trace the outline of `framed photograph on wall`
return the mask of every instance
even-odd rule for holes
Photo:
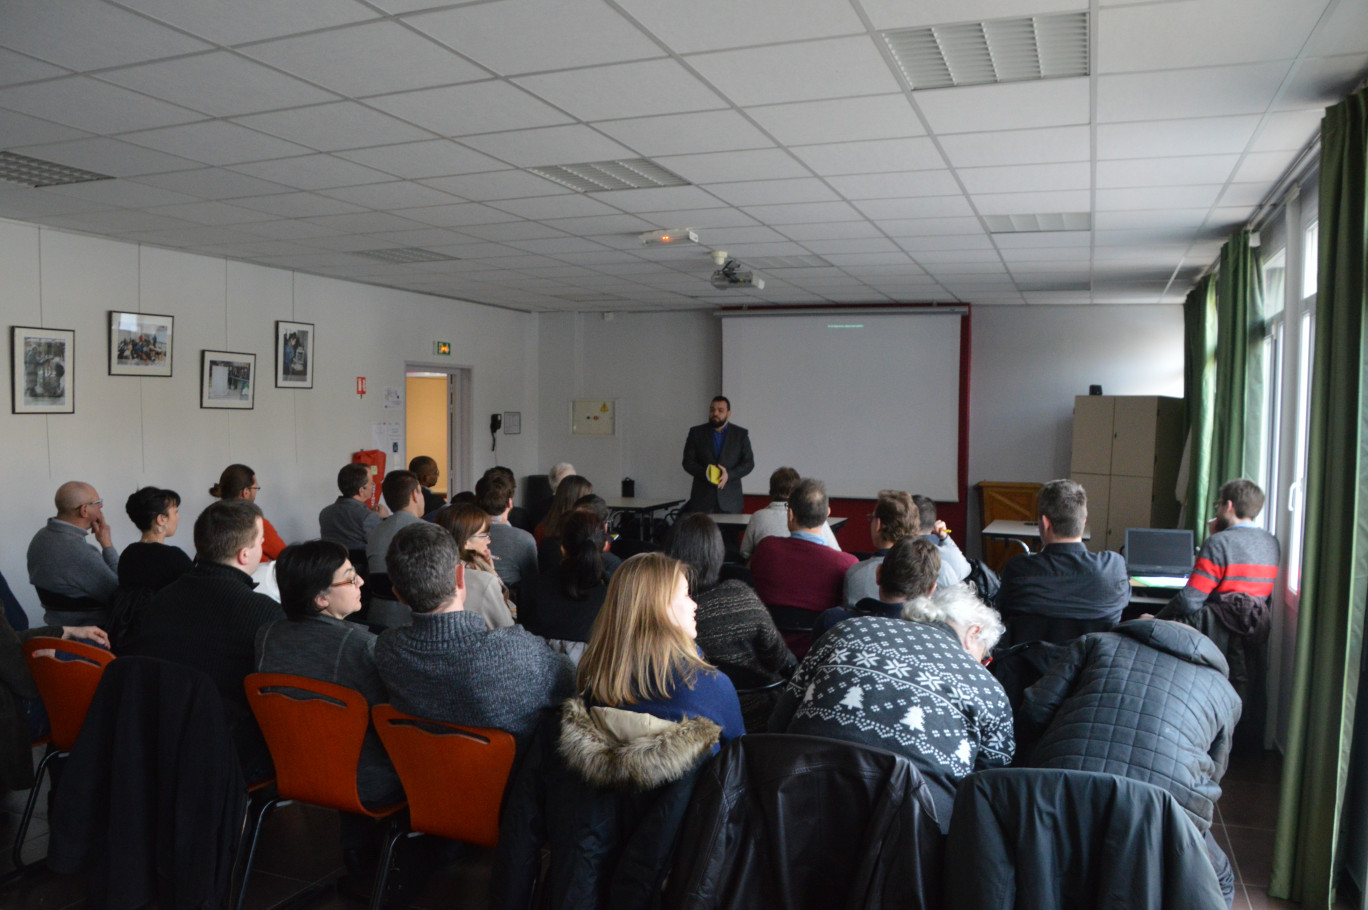
[[[11,330],[12,388],[12,412],[16,414],[74,414],[74,331],[31,327],[13,326]]]
[[[109,316],[109,375],[170,377],[172,373],[172,352],[173,316],[110,311]]]
[[[314,324],[276,321],[276,366],[275,386],[281,388],[311,389],[313,385]]]
[[[251,409],[254,405],[256,355],[250,354],[210,350],[202,350],[201,408]]]

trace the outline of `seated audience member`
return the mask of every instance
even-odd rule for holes
[[[210,496],[227,501],[240,499],[255,503],[256,498],[261,489],[254,471],[246,465],[235,463],[224,469],[218,482],[209,489]],[[262,517],[265,537],[262,561],[273,561],[285,547],[285,543],[268,520]]]
[[[936,547],[919,535],[904,537],[890,548],[875,569],[878,596],[861,598],[853,607],[836,607],[823,612],[818,618],[813,634],[819,636],[843,620],[856,616],[881,616],[889,618],[901,618],[906,603],[920,598],[929,597],[936,591],[940,562]]]
[[[459,550],[462,563],[466,569],[466,589],[465,610],[483,616],[489,629],[513,626],[514,618],[511,600],[496,573],[489,553],[489,515],[473,504],[457,504],[444,507],[437,512],[434,521],[450,533]]]
[[[387,627],[405,625],[410,621],[410,611],[394,597],[387,574],[386,555],[390,543],[400,530],[422,521],[423,495],[418,477],[410,471],[396,470],[388,473],[382,482],[382,496],[391,513],[368,534],[366,549],[368,572],[374,585],[366,621],[373,625]]]
[[[102,511],[103,500],[91,485],[76,480],[61,484],[55,495],[56,516],[48,519],[46,525],[33,536],[27,551],[27,565],[30,583],[37,589],[45,607],[45,621],[49,626],[102,624],[108,621],[108,605],[118,586],[119,554],[112,544],[112,535]],[[86,544],[85,537],[93,533],[100,548],[98,552]]]
[[[374,492],[375,482],[368,466],[352,463],[343,466],[338,472],[337,485],[340,493],[335,502],[321,510],[318,517],[321,539],[341,544],[349,553],[365,550],[369,536],[382,519],[382,515],[368,506],[367,502]],[[367,571],[368,567],[363,565],[362,570]]]
[[[680,564],[659,553],[643,553],[626,560],[614,577],[577,674],[579,696],[564,703],[558,716],[544,721],[525,754],[505,801],[491,906],[530,907],[531,890],[543,863],[543,847],[549,846],[550,868],[545,887],[551,906],[605,907],[610,891],[615,905],[641,907],[657,906],[675,838],[691,794],[697,769],[719,746],[744,733],[737,696],[728,678],[700,658],[694,640],[694,608]]]
[[[1240,709],[1237,695],[1226,680],[1227,664],[1212,641],[1188,625],[1152,619],[1124,622],[1109,632],[1089,634],[1070,643],[1066,652],[1036,684],[1027,689],[1016,721],[1023,756],[1030,767],[1068,769],[1115,774],[1164,787],[1176,798],[1204,836],[1208,852],[1228,903],[1234,894],[1231,865],[1209,832]]]
[[[180,548],[166,543],[166,539],[174,536],[178,528],[180,497],[175,491],[144,486],[129,496],[124,509],[141,533],[140,540],[128,545],[120,556],[118,571],[120,585],[127,588],[141,588],[159,590],[178,578],[192,567],[192,561]]]
[[[880,490],[877,496],[873,512],[869,517],[871,538],[877,547],[874,555],[857,563],[845,573],[844,604],[853,607],[862,599],[878,598],[879,587],[876,576],[877,569],[892,546],[902,539],[919,533],[919,514],[909,493],[893,490]]]
[[[606,594],[608,582],[603,559],[606,537],[602,522],[592,510],[576,509],[566,515],[560,525],[559,560],[546,566],[537,577],[524,581],[519,620],[528,631],[543,638],[556,652],[565,654],[577,665]]]
[[[824,736],[887,749],[908,756],[928,784],[941,829],[947,831],[957,784],[973,771],[1010,765],[1014,750],[1013,719],[1003,688],[981,663],[1004,631],[997,614],[965,586],[957,586],[908,602],[900,619],[872,616],[852,618],[833,628],[816,643],[784,689],[769,723],[770,731]]]
[[[212,503],[197,517],[194,528],[196,558],[194,567],[153,596],[147,604],[137,633],[119,653],[160,658],[204,671],[213,681],[227,708],[229,725],[237,742],[245,780],[254,781],[269,774],[270,759],[246,700],[242,680],[255,669],[255,640],[259,628],[284,617],[279,604],[256,591],[252,576],[262,560],[264,532],[260,509],[249,500],[233,499]]]
[[[507,519],[512,526],[531,534],[535,527],[535,523],[530,521],[530,514],[527,509],[521,506],[514,505],[509,511]],[[512,470],[505,466],[497,465],[486,470],[485,476],[500,476],[506,481],[510,490],[510,496],[515,496],[518,486],[518,480]]]
[[[408,470],[418,478],[422,488],[423,504],[422,516],[429,515],[446,504],[446,498],[430,489],[440,480],[440,470],[435,459],[429,456],[418,456],[410,460]]]
[[[500,578],[513,592],[516,601],[520,581],[535,577],[538,571],[537,549],[535,540],[531,534],[510,524],[508,516],[513,507],[514,483],[499,469],[489,469],[476,485],[476,504],[491,516],[490,549],[495,561],[495,568]]]
[[[1087,497],[1084,488],[1073,480],[1061,479],[1044,484],[1037,496],[1037,511],[1042,549],[1039,553],[1014,557],[1003,568],[997,605],[1007,623],[1012,643],[1035,640],[1064,643],[1081,634],[1108,629],[1116,624],[1129,601],[1130,587],[1124,557],[1110,550],[1092,554],[1081,541],[1087,518]]]
[[[752,514],[749,520],[740,545],[740,554],[743,560],[749,560],[761,540],[769,536],[786,537],[790,534],[788,522],[788,498],[801,479],[797,471],[790,467],[781,467],[772,473],[769,487],[770,505]],[[840,547],[828,523],[824,518],[818,531],[824,544],[834,550],[840,551]]]
[[[914,494],[912,499],[919,513],[919,523],[922,535],[930,542],[937,546],[940,557],[940,573],[936,583],[942,587],[948,587],[965,581],[972,572],[972,567],[951,537],[948,529],[944,522],[938,519],[935,502],[928,497]]]
[[[1202,545],[1187,584],[1158,614],[1159,619],[1186,619],[1208,605],[1219,611],[1222,596],[1240,593],[1265,602],[1272,596],[1281,551],[1277,538],[1253,523],[1265,503],[1264,493],[1258,485],[1248,479],[1234,479],[1223,484],[1219,491],[1215,517],[1208,522],[1210,536]]]
[[[760,541],[750,562],[756,592],[767,606],[810,611],[815,614],[843,603],[845,574],[856,562],[855,556],[826,547],[819,532],[830,513],[825,488],[821,481],[809,478],[799,482],[792,491],[788,503],[788,537],[771,536]],[[790,640],[790,645],[802,648],[801,644]]]
[[[593,484],[586,478],[573,474],[564,478],[557,486],[552,498],[551,506],[544,520],[535,527],[534,536],[540,546],[548,536],[555,537],[559,535],[560,525],[579,499],[594,492]],[[539,561],[542,553],[539,548]]]
[[[395,593],[412,611],[412,624],[383,631],[375,648],[376,665],[393,704],[399,710],[416,716],[454,723],[505,730],[520,738],[532,732],[540,711],[574,693],[573,667],[563,656],[555,654],[542,641],[518,626],[489,630],[482,616],[465,611],[466,581],[459,551],[449,532],[433,524],[417,522],[401,530],[391,542],[386,559]]]
[[[668,554],[683,563],[689,583],[689,593],[696,605],[697,643],[705,659],[727,675],[738,688],[758,688],[787,677],[797,663],[765,606],[750,586],[738,580],[718,581],[725,551],[721,531],[712,517],[704,513],[690,513],[673,526]],[[747,731],[762,730],[777,694],[757,693],[740,697]]]
[[[370,705],[386,703],[389,697],[375,666],[374,651],[376,636],[358,624],[344,620],[361,609],[360,588],[364,584],[340,543],[317,540],[287,546],[277,562],[276,575],[286,619],[260,627],[255,639],[256,671],[292,674],[350,688],[360,693]],[[357,792],[363,804],[374,809],[403,800],[403,788],[373,725],[367,729],[357,768]],[[369,819],[347,813],[339,814],[344,861],[349,874],[360,876],[372,866],[377,849],[375,826]]]
[[[587,510],[593,512],[598,518],[603,528],[604,540],[603,562],[606,575],[609,579],[623,560],[612,552],[611,545],[616,536],[609,531],[611,512],[604,499],[596,494],[590,493],[579,498],[573,503],[572,510]],[[538,566],[554,566],[560,562],[560,538],[559,534],[545,536],[538,545]]]
[[[551,493],[554,495],[558,488],[560,483],[566,478],[577,473],[573,465],[567,462],[559,462],[548,471],[548,480]]]
[[[576,474],[574,467],[567,462],[558,462],[546,473],[548,484],[544,492],[529,489],[526,497],[528,518],[533,528],[533,532],[539,544],[542,538],[541,528],[549,511],[556,491],[561,481],[566,477]]]

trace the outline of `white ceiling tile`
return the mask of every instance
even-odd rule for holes
[[[98,78],[216,117],[225,117],[335,100],[333,94],[225,51],[209,53],[134,66],[101,73]]]
[[[825,252],[822,256],[839,268],[857,270],[860,278],[868,282],[872,282],[871,271],[883,267],[888,267],[888,273],[898,276],[899,280],[911,274],[916,274],[921,271],[906,252],[896,249],[892,252]]]
[[[317,216],[306,219],[323,226],[335,228],[344,232],[361,233],[371,233],[392,230],[410,230],[420,226],[414,222],[394,214],[379,212],[363,212],[359,213]]]
[[[312,190],[390,181],[390,175],[330,155],[316,154],[276,160],[253,162],[234,166],[233,170],[259,178],[269,180],[303,190]]]
[[[905,217],[900,219],[878,219],[879,227],[892,237],[908,237],[968,234],[983,234],[983,224],[975,217]]]
[[[1041,249],[1080,248],[1086,251],[1091,246],[1091,231],[1042,231],[1040,232],[1002,233],[993,235],[991,242],[1001,250],[1004,258],[1019,257],[1023,255],[1038,256]]]
[[[1233,170],[1240,159],[1238,155],[1208,155],[1204,156],[1145,158],[1102,161],[1097,164],[1097,185],[1099,189],[1108,189],[1155,186],[1174,186],[1223,183],[1230,178]]]
[[[410,29],[391,21],[378,21],[251,45],[241,51],[247,55],[352,98],[446,85],[489,78],[488,72]]]
[[[808,170],[788,153],[778,149],[757,150],[713,153],[656,158],[657,163],[695,184],[753,180],[805,177],[810,175]]]
[[[117,210],[84,214],[62,215],[45,218],[43,223],[48,225],[99,234],[120,233],[147,230],[175,229],[189,224],[182,220],[135,210]]]
[[[182,123],[202,119],[200,114],[83,76],[74,76],[45,82],[33,83],[0,89],[0,106],[91,132],[110,133]]]
[[[9,85],[69,74],[69,70],[0,47],[0,85]]]
[[[205,199],[224,199],[284,193],[292,187],[218,168],[199,168],[168,173],[150,175],[138,178],[139,182],[193,195]]]
[[[445,136],[456,137],[505,130],[525,129],[569,122],[570,118],[515,86],[499,81],[484,82],[407,92],[367,99],[367,104]]]
[[[949,170],[927,170],[899,173],[888,173],[831,177],[827,181],[846,198],[851,200],[953,195],[960,192],[960,187]]]
[[[324,215],[364,212],[360,206],[312,193],[295,192],[273,195],[243,198],[234,202],[238,206],[282,217],[301,218]]]
[[[1292,78],[1284,93],[1275,106],[1277,110],[1312,109],[1319,110],[1342,101],[1362,80],[1368,55],[1360,53],[1305,60]]]
[[[1088,189],[1091,185],[1091,165],[1087,162],[1070,162],[1065,163],[969,168],[959,168],[957,173],[969,193],[974,195],[1000,193],[1011,193],[1027,187],[1034,191],[1047,191]],[[1075,211],[1086,211],[1090,207],[1086,206]]]
[[[205,43],[98,0],[65,0],[60,5],[40,0],[5,0],[0,45],[75,70],[89,70],[178,55],[208,48]]]
[[[502,169],[506,166],[497,160],[448,140],[439,139],[338,152],[338,156],[388,174],[406,179],[424,179]]]
[[[1268,187],[1275,183],[1286,171],[1296,158],[1296,151],[1253,153],[1246,155],[1231,177],[1234,182],[1256,182]]]
[[[812,178],[798,178],[707,184],[702,187],[714,195],[732,205],[742,206],[753,205],[835,201],[839,195],[822,181]]]
[[[211,42],[230,45],[347,24],[377,17],[376,13],[354,0],[293,0],[283,3],[272,0],[235,0],[228,14],[216,0],[117,0],[121,5],[137,10],[166,23],[193,33]]]
[[[940,144],[953,167],[978,167],[1035,164],[1091,160],[1090,127],[1082,125],[1040,129],[1008,130],[983,133],[969,133],[940,136]]]
[[[1268,109],[1290,67],[1290,61],[1202,68],[1165,72],[1102,76],[1098,78],[1097,121],[1103,123],[1193,117],[1210,117],[1235,114],[1261,113]]]
[[[13,111],[0,110],[0,137],[4,137],[0,143],[7,149],[15,150],[29,145],[87,138],[91,135],[83,131]]]
[[[936,134],[1028,129],[1090,123],[1090,85],[1088,77],[950,88],[915,92],[912,97]]]
[[[1089,191],[1067,190],[1052,192],[1024,192],[974,195],[973,201],[980,214],[986,215],[1001,214],[1034,214],[1090,211],[1092,207]]]
[[[737,208],[721,207],[691,209],[680,206],[662,210],[658,206],[636,212],[640,217],[651,222],[658,227],[663,224],[695,227],[702,232],[712,228],[741,226],[756,224],[755,220]],[[620,208],[628,208],[613,198],[610,202]],[[716,205],[722,206],[718,199],[704,195]],[[630,192],[652,193],[657,191],[627,191]]]
[[[546,226],[568,233],[580,236],[591,236],[609,234],[641,233],[655,229],[653,224],[645,219],[632,215],[617,214],[611,215],[550,219],[543,222]]]
[[[792,151],[816,173],[826,176],[936,169],[944,167],[944,163],[931,138],[906,138],[796,147]]]
[[[701,153],[773,147],[774,143],[741,115],[731,109],[601,122],[593,126],[642,156]]]
[[[130,177],[198,167],[195,162],[110,138],[96,137],[48,144],[22,147],[19,151],[25,155],[116,177]]]
[[[892,256],[905,256],[893,241],[882,237],[829,240],[809,240],[804,243],[812,253],[822,256],[833,256],[837,254],[880,254]]]
[[[686,8],[644,0],[625,0],[619,5],[679,53],[819,38],[835,34],[865,32],[864,26],[849,6],[814,0],[749,0],[740,4],[722,0],[698,0]]]
[[[742,249],[758,249],[763,246],[785,243],[785,238],[772,228],[758,225],[713,229],[708,231],[706,237],[699,238],[703,245],[716,249],[721,248],[727,250],[734,256],[742,256]],[[759,253],[751,253],[753,257]]]
[[[807,223],[849,221],[862,220],[862,215],[848,203],[836,200],[836,202],[749,206],[742,208],[745,212],[763,223],[775,225],[790,225]]]
[[[87,200],[100,204],[125,208],[143,208],[198,201],[195,197],[127,180],[110,180],[73,184],[50,188],[53,192]]]
[[[869,36],[858,36],[785,45],[756,47],[688,57],[686,61],[737,105],[748,106],[898,92],[900,86]]]
[[[518,220],[513,216],[496,209],[477,203],[460,203],[454,204],[407,210],[406,217],[432,226],[461,228],[466,226]]]
[[[217,226],[241,224],[266,220],[269,215],[226,203],[201,201],[197,202],[171,205],[149,209],[151,213],[182,219],[200,224]]]
[[[514,80],[520,86],[582,120],[598,120],[726,108],[726,102],[681,65],[673,60],[650,60],[521,77]]]
[[[1348,53],[1363,52],[1363,36],[1368,33],[1368,5],[1360,2],[1339,2],[1334,4],[1330,14],[1310,40],[1305,50],[1309,56],[1327,56]]]
[[[904,94],[893,94],[751,107],[745,111],[784,145],[800,145],[896,138],[925,135],[925,130]]]
[[[617,214],[614,209],[595,198],[598,194],[593,195],[573,193],[500,201],[492,204],[497,208],[519,217],[537,220],[548,218],[566,218],[570,217]]]
[[[1261,203],[1267,195],[1270,188],[1267,183],[1231,183],[1224,189],[1219,198],[1218,202],[1221,207],[1230,207],[1251,209]]]
[[[509,245],[524,250],[544,255],[567,255],[599,250],[602,246],[587,239],[575,237],[560,237],[555,238],[509,241]],[[557,285],[562,280],[556,278]]]
[[[1110,210],[1122,210],[1184,208],[1196,208],[1213,205],[1222,188],[1219,184],[1202,186],[1154,187],[1131,189],[1099,189],[1096,193],[1096,208],[1098,212]]]
[[[529,172],[518,170],[501,170],[475,174],[441,177],[424,180],[426,184],[471,201],[489,201],[564,194],[572,192],[568,189]]]
[[[275,242],[296,241],[304,241],[316,238],[338,235],[338,231],[304,221],[292,219],[282,219],[273,221],[244,224],[235,226],[237,230],[252,234]]]
[[[878,222],[889,220],[897,221],[911,219],[937,219],[973,215],[972,209],[967,199],[961,195],[947,195],[943,196],[861,200],[853,203],[868,217]]]
[[[1097,156],[1099,160],[1153,157],[1164,157],[1179,151],[1191,155],[1235,154],[1244,151],[1261,120],[1260,115],[1244,115],[1175,120],[1156,120],[1098,125],[1097,130]]]
[[[204,163],[216,165],[238,164],[250,161],[300,155],[310,151],[303,147],[232,123],[220,121],[205,121],[197,123],[127,134],[123,138],[130,142]]]
[[[451,204],[458,201],[450,195],[430,187],[407,181],[398,181],[337,188],[321,191],[324,195],[376,210],[406,209],[432,205]]]
[[[910,251],[953,250],[985,250],[994,248],[992,242],[985,234],[951,234],[946,236],[930,235],[911,237],[904,236],[898,237],[899,245],[903,248]]]
[[[405,17],[405,22],[500,74],[507,75],[594,65],[660,56],[663,50],[627,20],[600,0],[505,0],[499,3],[466,5],[459,8]]]
[[[989,263],[1000,264],[1002,258],[996,249],[990,247],[983,249],[930,249],[923,246],[913,246],[915,258],[922,266],[932,270],[938,266],[969,263]]]
[[[726,205],[714,197],[693,185],[673,187],[623,190],[594,194],[597,198],[623,211],[642,215],[664,211],[686,212],[695,209],[705,209]],[[697,226],[710,223],[692,215],[684,215],[686,222],[683,226]]]
[[[1307,39],[1320,16],[1323,4],[1316,2],[1289,3],[1284,0],[1244,0],[1235,6],[1227,0],[1190,0],[1180,3],[1105,8],[1096,16],[1097,52],[1096,73],[1137,72],[1244,63],[1292,56]]]
[[[520,167],[533,167],[591,162],[634,157],[631,151],[588,127],[580,124],[467,137],[462,142],[504,162]]]
[[[882,237],[881,232],[873,224],[863,220],[840,222],[815,222],[804,224],[790,224],[780,226],[779,232],[793,241],[805,244],[816,241],[871,238]]]
[[[1316,110],[1302,110],[1273,113],[1266,117],[1260,130],[1249,148],[1250,152],[1289,151],[1297,151],[1308,145],[1312,138],[1318,135],[1324,111]]]
[[[427,132],[354,102],[345,101],[234,118],[236,123],[321,151],[352,149],[430,138]]]

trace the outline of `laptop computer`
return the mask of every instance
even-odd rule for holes
[[[1125,552],[1128,573],[1138,584],[1155,587],[1181,587],[1185,585],[1194,563],[1194,535],[1192,530],[1128,528],[1125,535]]]

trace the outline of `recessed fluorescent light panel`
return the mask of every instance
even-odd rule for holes
[[[1074,231],[1089,231],[1092,226],[1090,212],[1070,213],[991,215],[983,216],[990,233],[1020,233]]]
[[[688,185],[688,181],[648,159],[630,159],[577,164],[527,168],[529,171],[577,192],[594,192],[614,190],[652,188]]]
[[[408,264],[412,263],[456,260],[458,257],[420,248],[390,248],[365,251],[357,251],[355,255],[364,256],[386,262],[398,264]]]
[[[1082,11],[883,31],[882,35],[905,78],[914,90],[1083,76],[1089,74],[1088,13]]]
[[[29,157],[6,151],[0,151],[0,180],[33,188],[37,188],[115,179],[110,176]]]

